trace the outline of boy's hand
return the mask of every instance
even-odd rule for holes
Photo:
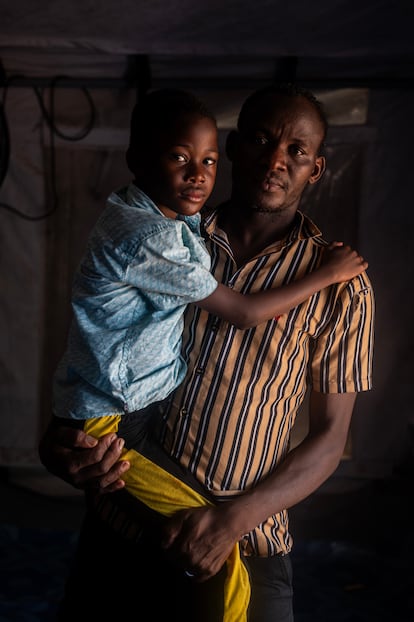
[[[368,268],[368,263],[358,252],[342,242],[334,242],[330,243],[325,249],[322,257],[321,268],[329,273],[332,282],[344,282],[360,274]]]

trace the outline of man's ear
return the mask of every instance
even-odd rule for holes
[[[326,161],[324,156],[318,156],[316,159],[314,169],[310,178],[309,179],[309,183],[312,184],[316,183],[322,176],[325,170],[326,166]]]
[[[234,158],[238,143],[239,139],[239,135],[237,130],[231,130],[228,135],[226,141],[225,149],[227,158],[232,162]]]

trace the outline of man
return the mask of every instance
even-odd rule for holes
[[[336,470],[344,449],[357,393],[372,388],[373,292],[365,272],[348,282],[326,288],[288,313],[245,332],[194,308],[187,313],[183,354],[188,361],[188,375],[157,425],[156,440],[168,457],[216,503],[182,510],[156,529],[163,550],[155,552],[157,545],[140,534],[134,552],[120,540],[115,545],[95,516],[87,515],[84,529],[96,532],[96,545],[78,558],[85,577],[109,576],[121,612],[139,603],[143,591],[159,609],[149,619],[161,619],[164,610],[179,617],[181,604],[204,586],[214,587],[236,542],[249,572],[251,591],[248,622],[292,622],[292,577],[289,556],[292,546],[287,510],[317,489]],[[305,187],[320,180],[326,164],[321,152],[327,126],[321,107],[311,94],[291,86],[275,85],[252,94],[241,108],[237,130],[229,134],[226,149],[232,164],[232,188],[230,200],[205,217],[206,236],[214,277],[241,292],[255,291],[291,281],[316,268],[326,245],[317,227],[297,209]],[[126,462],[117,462],[123,442],[110,436],[92,447],[95,442],[72,430],[56,429],[52,424],[40,444],[40,457],[48,469],[80,488],[94,484],[109,492],[123,488],[119,478],[128,467]],[[290,451],[290,433],[310,382],[309,435]],[[125,576],[116,577],[129,558],[142,564],[136,594],[130,595],[133,583],[120,593]],[[150,590],[153,585],[174,587],[167,592],[168,607],[163,609]],[[72,600],[79,591],[79,582],[73,581],[68,593]],[[104,495],[105,502],[111,507],[111,495]],[[205,618],[208,622],[216,618],[208,612]],[[208,602],[207,588],[202,597]],[[104,601],[111,602],[106,591]]]

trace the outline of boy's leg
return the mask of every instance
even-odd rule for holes
[[[76,619],[105,620],[110,619],[121,620],[124,616],[139,621],[173,619],[179,619],[183,622],[217,622],[223,619],[223,590],[225,569],[211,580],[202,584],[197,584],[169,562],[158,545],[159,538],[154,536],[154,530],[143,528],[141,534],[137,533],[134,541],[124,538],[101,519],[92,509],[88,509],[81,529],[76,553],[67,582],[57,618],[58,622],[72,622]]]

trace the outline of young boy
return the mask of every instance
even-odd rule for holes
[[[336,243],[327,248],[324,262],[319,269],[283,287],[244,295],[217,282],[210,272],[210,259],[200,233],[200,213],[213,189],[219,155],[216,120],[195,97],[183,91],[164,89],[147,94],[136,106],[132,116],[127,162],[135,180],[129,186],[111,194],[106,207],[91,233],[86,251],[74,280],[72,303],[74,316],[65,353],[56,372],[54,386],[54,415],[69,420],[96,436],[117,430],[125,438],[137,444],[156,404],[168,397],[184,378],[187,366],[181,355],[181,338],[184,310],[189,303],[195,303],[204,311],[220,317],[243,330],[285,313],[328,285],[347,280],[366,269],[367,263],[354,250]]]

